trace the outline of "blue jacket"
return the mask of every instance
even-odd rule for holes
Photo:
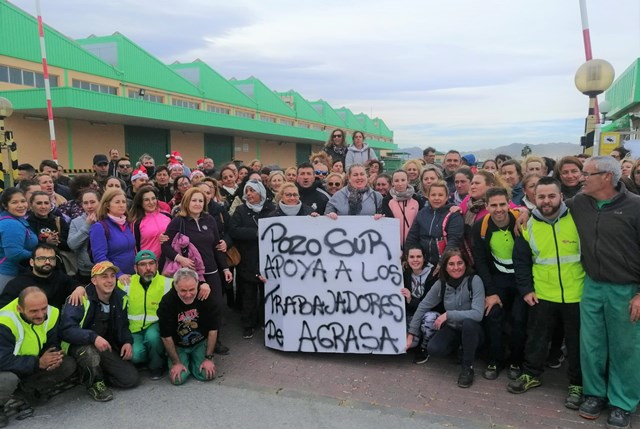
[[[30,258],[32,251],[38,243],[38,239],[35,233],[30,230],[28,222],[24,219],[15,217],[3,210],[0,214],[0,274],[11,276],[16,276],[19,272],[19,266],[21,262]]]
[[[89,237],[93,262],[110,261],[119,268],[121,272],[117,274],[118,278],[121,274],[134,274],[135,246],[135,237],[127,224],[123,232],[121,227],[108,218],[92,225],[89,231]],[[105,222],[109,229],[109,240],[107,241],[103,224],[100,222]]]
[[[94,329],[96,318],[99,313],[100,304],[94,284],[89,284],[86,288],[87,297],[83,301],[82,305],[74,306],[67,302],[63,307],[60,325],[60,338],[72,345],[86,345],[93,344],[98,336]],[[109,322],[112,330],[108,335],[112,341],[111,346],[119,350],[125,344],[133,344],[133,338],[129,328],[127,308],[128,300],[125,292],[117,287],[113,290],[109,303],[110,307]]]

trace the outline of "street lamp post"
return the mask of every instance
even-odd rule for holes
[[[588,115],[585,121],[585,150],[592,146],[593,155],[599,155],[599,141],[596,141],[596,128],[599,128],[600,123],[599,119],[595,115],[595,109],[597,101],[597,96],[607,90],[613,82],[615,76],[615,72],[612,65],[605,60],[597,59],[592,59],[580,66],[576,72],[575,77],[575,85],[578,90],[589,97],[589,108]],[[593,140],[592,145],[589,145],[589,135],[593,133]]]
[[[11,116],[13,112],[13,107],[11,102],[7,99],[3,97],[0,97],[0,171],[2,175],[0,178],[0,189],[4,189],[5,182],[4,179],[4,170],[2,167],[2,159],[1,155],[3,150],[7,148],[7,145],[13,143],[13,136],[11,131],[5,131],[5,119]]]

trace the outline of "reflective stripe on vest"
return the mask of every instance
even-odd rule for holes
[[[172,287],[172,279],[160,275],[156,275],[152,282],[146,290],[140,285],[137,277],[130,282],[129,285],[123,287],[123,290],[127,293],[130,303],[128,310],[129,328],[133,334],[147,328],[151,324],[157,322],[158,318],[156,313],[159,303],[162,298]]]
[[[12,321],[16,332],[8,326],[14,335],[15,339],[14,355],[19,356],[25,339],[25,335],[24,324],[26,324],[15,311],[4,310],[0,312],[0,318],[5,317]],[[51,320],[54,319],[54,325],[57,320],[57,316],[52,314],[52,306],[47,306],[47,317],[44,323],[41,325],[45,335],[49,330],[49,325]],[[8,304],[7,307],[13,304],[17,305],[17,298],[13,302]],[[39,345],[41,346],[46,342],[46,336],[43,343]],[[38,335],[35,331],[34,335]]]

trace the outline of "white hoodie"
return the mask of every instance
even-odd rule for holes
[[[348,147],[345,161],[345,171],[347,171],[350,166],[354,164],[360,164],[364,165],[369,160],[378,160],[374,150],[365,143],[361,149],[356,148],[354,144]]]

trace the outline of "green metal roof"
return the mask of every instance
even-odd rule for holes
[[[342,108],[334,109],[340,118],[346,123],[347,127],[353,130],[363,130],[363,125],[355,116],[350,109],[344,107],[340,107]]]
[[[307,120],[307,121],[324,123],[323,117],[319,114],[309,102],[297,92],[293,90],[290,90],[286,92],[276,92],[286,104],[284,97],[291,97],[293,106],[292,107],[296,113],[298,119]]]
[[[3,55],[37,63],[41,62],[41,54],[37,19],[13,5],[3,0],[0,1],[0,55]],[[44,28],[48,65],[91,74],[97,74],[109,78],[121,80],[122,73],[116,68],[83,49],[76,42],[51,28],[45,24]]]
[[[293,118],[295,119],[296,116],[294,110],[287,105],[278,95],[258,79],[254,77],[252,77],[242,80],[231,79],[230,82],[245,94],[254,100],[257,104],[260,111],[276,114]]]
[[[323,118],[325,123],[336,128],[346,128],[346,123],[326,101],[321,99],[316,101],[310,101],[309,103],[319,114]]]
[[[169,65],[169,67],[203,90],[206,98],[234,105],[241,106],[252,109],[257,109],[257,104],[233,85],[226,79],[208,65],[199,59],[189,63],[176,63]],[[197,75],[197,80],[193,78]]]
[[[361,129],[367,133],[374,134],[379,134],[379,129],[371,118],[367,115],[363,113],[358,114],[354,115],[361,125]]]
[[[374,122],[377,122],[379,130],[381,135],[388,138],[393,138],[393,133],[387,126],[385,122],[381,119],[376,117],[375,119],[374,117]]]
[[[608,114],[612,119],[616,119],[625,113],[640,102],[640,58],[638,58],[617,78],[609,89],[605,92],[605,98],[610,104],[610,110]]]
[[[125,75],[121,79],[125,82],[151,88],[166,90],[196,97],[204,97],[204,92],[156,58],[121,34],[117,32],[110,36],[92,37],[76,40],[82,47],[89,48],[93,45],[104,46],[109,43],[114,43],[117,48],[117,60],[118,68],[125,71]]]

